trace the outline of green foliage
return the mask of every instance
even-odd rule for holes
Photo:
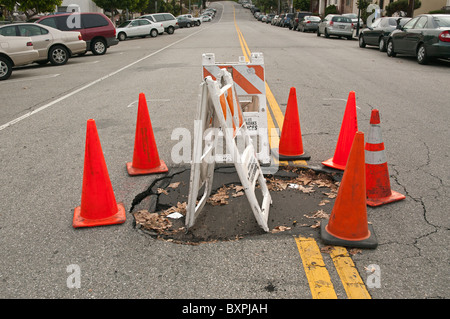
[[[20,3],[18,7],[18,11],[24,12],[28,19],[33,16],[39,13],[50,12],[54,12],[56,6],[60,6],[62,4],[62,0],[21,0],[16,3]],[[15,7],[16,1],[14,0],[1,0],[1,4],[3,5],[10,11],[14,10],[14,5]]]
[[[339,13],[337,7],[335,5],[331,5],[325,8],[325,16],[329,14],[337,14]]]
[[[294,11],[298,10],[299,11],[309,11],[310,9],[310,0],[294,0],[293,4],[294,6]]]
[[[387,16],[391,16],[396,12],[402,11],[406,12],[408,11],[409,1],[407,0],[400,0],[393,2],[386,6],[386,14]],[[417,9],[421,7],[421,1],[419,0],[415,0],[414,7],[414,9]]]

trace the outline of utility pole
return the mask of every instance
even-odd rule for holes
[[[409,0],[409,2],[407,16],[413,18],[414,14],[414,12],[415,0]]]

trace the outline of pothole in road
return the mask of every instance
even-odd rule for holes
[[[258,224],[243,190],[238,175],[233,166],[223,166],[215,169],[212,192],[207,202],[196,219],[194,226],[186,230],[185,225],[185,219],[189,190],[190,168],[171,168],[168,174],[160,178],[155,179],[146,191],[136,196],[131,212],[134,217],[134,227],[140,231],[154,238],[184,244],[197,244],[209,242],[237,240],[246,236],[267,234]],[[268,224],[271,233],[287,233],[295,235],[310,231],[319,227],[321,220],[328,217],[332,209],[342,175],[338,173],[332,173],[299,167],[283,167],[275,175],[264,175],[272,198],[272,204],[269,211]]]

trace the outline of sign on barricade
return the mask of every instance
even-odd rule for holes
[[[195,125],[193,159],[191,166],[190,186],[186,217],[186,228],[190,228],[206,202],[211,192],[215,163],[217,159],[215,152],[219,131],[225,138],[226,149],[233,162],[254,215],[259,225],[267,232],[269,231],[267,223],[269,211],[272,200],[256,154],[252,139],[243,116],[231,74],[222,68],[213,81],[212,76],[207,76],[200,86],[201,95],[200,95]],[[259,203],[255,193],[257,182],[263,197],[261,206]],[[201,189],[203,189],[203,193],[198,200]],[[238,137],[242,144],[238,145]],[[240,152],[242,146],[244,150]]]
[[[214,53],[206,53],[202,55],[203,73],[203,78],[210,76],[212,80],[216,80],[220,74],[220,70],[225,68],[232,76],[240,107],[241,107],[248,131],[252,139],[257,153],[257,157],[262,165],[268,165],[271,163],[270,148],[268,138],[268,130],[266,100],[265,71],[263,53],[255,52],[251,54],[250,62],[246,62],[244,57],[240,57],[239,62],[235,63],[216,63]],[[216,154],[216,157],[219,162],[230,162],[231,158],[230,154]]]

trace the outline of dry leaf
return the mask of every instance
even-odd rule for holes
[[[240,191],[232,195],[234,197],[239,197],[244,195],[244,192]]]
[[[327,205],[325,204],[330,202],[330,201],[325,199],[323,200],[317,205],[322,206]]]
[[[168,188],[169,187],[174,189],[177,188],[180,184],[181,182],[176,182],[169,184]]]
[[[227,199],[229,198],[228,193],[227,195],[228,190],[226,186],[224,186],[218,190],[217,193],[216,193],[209,198],[208,201],[211,205],[215,206],[228,204],[228,203]]]
[[[310,227],[315,229],[320,227],[320,221],[316,221],[315,224],[310,226]]]
[[[304,187],[300,185],[299,186],[299,190],[303,192],[304,193],[310,193],[314,192],[313,188],[311,187]]]
[[[304,216],[311,219],[318,218],[323,218],[328,219],[329,217],[329,215],[327,213],[322,210],[319,210],[317,211],[312,215],[311,216],[305,215]]]
[[[156,231],[160,233],[172,226],[172,223],[164,216],[162,216],[157,213],[151,213],[146,210],[142,210],[134,213],[136,224],[140,225],[142,228]]]
[[[275,233],[282,232],[288,230],[292,229],[290,228],[292,227],[280,226],[276,226],[271,232],[271,233]]]
[[[321,248],[320,247],[320,251],[323,253],[331,253],[331,252],[333,248],[333,246],[327,245],[329,246],[325,246]]]
[[[360,254],[362,254],[362,250],[357,248],[353,248],[348,250],[349,254],[353,256],[359,253]]]
[[[164,193],[162,194],[168,195],[168,193],[165,189],[159,188],[157,190],[158,195],[159,194]]]

